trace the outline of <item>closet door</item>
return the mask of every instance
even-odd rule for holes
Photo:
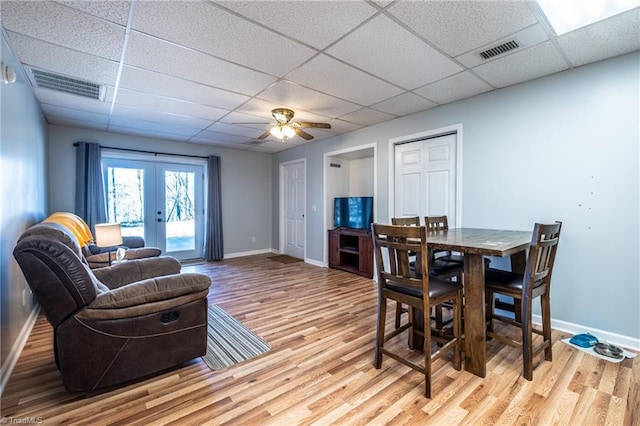
[[[456,225],[456,134],[450,134],[433,138],[395,145],[395,185],[394,216],[399,217],[419,216],[422,223],[424,216],[447,215],[451,227]]]

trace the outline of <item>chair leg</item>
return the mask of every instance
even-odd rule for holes
[[[459,371],[461,368],[462,337],[462,291],[460,291],[458,295],[458,299],[454,301],[453,320],[453,332],[456,343],[454,347],[454,368]]]
[[[545,360],[552,361],[552,346],[551,335],[552,331],[551,327],[550,304],[550,296],[548,292],[541,295],[541,312],[542,316],[543,338],[545,342],[549,342],[547,347],[545,349]]]
[[[424,335],[423,344],[424,360],[425,382],[425,395],[427,398],[431,398],[431,337],[430,316],[428,308],[422,311],[423,315],[424,325]]]
[[[395,319],[395,328],[397,329],[400,327],[401,323],[402,307],[402,303],[398,302],[396,302]]]
[[[486,301],[487,307],[486,305],[486,310],[485,317],[487,325],[487,331],[492,332],[493,330],[493,322],[492,318],[494,314],[494,292],[487,291],[485,295]]]
[[[386,313],[386,308],[387,300],[379,294],[378,299],[378,317],[376,333],[376,344],[374,356],[374,368],[380,369],[382,364],[382,354],[380,350],[384,344],[385,323]]]
[[[521,324],[522,328],[522,341],[523,363],[523,375],[526,380],[531,381],[533,368],[532,361],[532,329],[531,306],[531,302],[527,302],[521,301],[521,316],[522,320]]]

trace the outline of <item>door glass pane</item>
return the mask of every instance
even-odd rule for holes
[[[189,250],[195,250],[195,211],[194,207],[195,187],[195,173],[189,172],[165,171],[165,192],[166,252]]]
[[[144,178],[144,169],[112,167],[107,167],[107,204],[108,222],[121,222],[122,236],[137,236],[144,237],[144,190],[143,186]]]

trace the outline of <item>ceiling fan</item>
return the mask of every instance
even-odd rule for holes
[[[304,128],[317,128],[330,129],[331,125],[328,123],[319,123],[311,122],[291,121],[294,116],[294,111],[286,108],[276,108],[271,111],[272,115],[276,121],[275,125],[257,138],[260,139],[264,139],[270,135],[284,141],[297,135],[309,141],[315,137],[301,129]],[[265,124],[263,123],[234,123],[237,124]]]

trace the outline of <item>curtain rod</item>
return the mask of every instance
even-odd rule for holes
[[[108,149],[122,151],[134,152],[141,153],[152,154],[156,156],[158,155],[179,156],[193,158],[209,159],[207,156],[201,156],[184,154],[180,154],[166,153],[135,149],[123,148],[111,147],[99,145],[101,149]],[[78,147],[79,143],[77,142],[73,144],[74,147]]]

